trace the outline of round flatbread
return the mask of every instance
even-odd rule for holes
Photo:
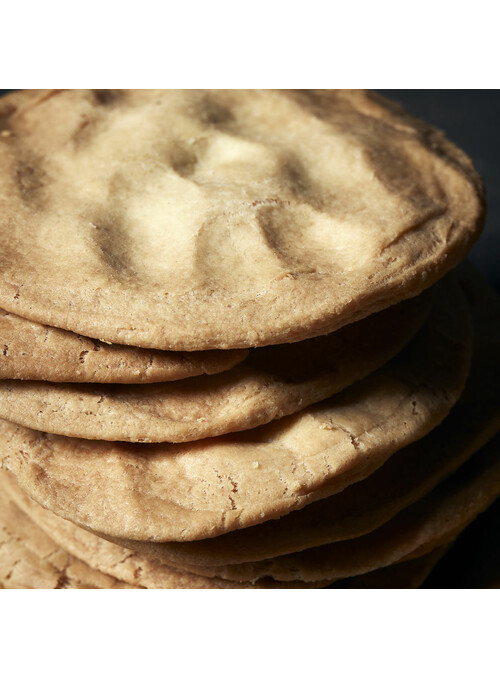
[[[369,572],[365,574],[341,580],[333,584],[328,588],[366,589],[404,589],[421,587],[429,575],[446,553],[449,547],[443,546],[421,557]]]
[[[361,482],[351,485],[342,492],[304,507],[281,518],[205,540],[189,542],[155,543],[151,542],[123,543],[134,551],[145,552],[175,567],[190,564],[212,566],[241,563],[266,559],[329,543],[355,538],[375,530],[405,508],[419,500],[463,464],[495,435],[500,427],[500,298],[471,266],[461,272],[460,280],[468,292],[475,326],[473,359],[465,390],[445,420],[426,436],[396,453],[377,471]]]
[[[170,588],[314,588],[325,585],[329,582],[279,582],[269,578],[260,579],[255,584],[243,582],[239,583],[216,578],[209,578],[177,570],[157,561],[103,539],[46,510],[31,500],[21,491],[14,478],[6,472],[0,472],[0,488],[22,511],[21,522],[25,523],[28,517],[45,533],[45,540],[70,553],[72,558],[99,572],[96,578],[104,571],[109,577],[111,584],[100,588],[113,588],[113,582],[122,580],[131,586],[160,589]],[[438,549],[427,556],[364,575],[337,582],[331,586],[345,588],[415,588],[419,586],[442,555],[445,549]],[[40,577],[29,574],[24,580],[33,587],[33,582],[40,582]],[[3,500],[0,493],[0,507]],[[42,536],[37,534],[39,541]]]
[[[131,384],[176,381],[203,374],[215,374],[229,369],[241,362],[248,356],[248,350],[208,351],[187,353],[162,351],[106,343],[25,319],[0,309],[0,379],[39,380],[54,382],[69,382]]]
[[[131,587],[127,584],[111,576],[96,570],[63,550],[44,532],[11,500],[1,491],[0,496],[0,588],[13,589],[21,589],[104,588],[109,589]]]
[[[52,514],[27,498],[17,485],[14,478],[4,471],[0,471],[0,588],[186,588],[197,589],[266,588],[316,588],[327,585],[329,581],[307,584],[299,581],[286,584],[269,579],[263,579],[255,585],[246,583],[239,584],[216,578],[209,578],[179,571],[154,561],[148,561],[130,551],[98,537]]]
[[[1,100],[0,173],[0,306],[23,317],[115,343],[169,350],[223,349],[291,342],[325,334],[420,292],[461,261],[479,234],[484,216],[483,188],[469,158],[436,130],[410,117],[398,106],[365,91],[296,90],[36,90],[11,94]]]
[[[329,335],[291,344],[254,349],[244,363],[231,370],[209,377],[205,376],[178,382],[149,385],[106,386],[57,384],[46,382],[0,381],[0,416],[16,423],[46,432],[90,439],[142,442],[185,442],[252,428],[301,410],[338,392],[380,367],[401,350],[422,324],[428,313],[430,305],[429,295],[425,293],[417,298],[403,302]]]
[[[0,464],[15,475],[23,489],[39,503],[73,522],[108,536],[148,541],[179,541],[201,539],[257,524],[280,516],[335,493],[371,474],[395,452],[427,434],[443,420],[462,392],[469,369],[472,341],[472,326],[466,302],[456,281],[448,279],[453,301],[445,293],[435,295],[447,303],[435,304],[426,324],[398,357],[375,373],[328,400],[289,417],[254,430],[190,443],[147,445],[84,440],[40,433],[0,419]]]
[[[214,576],[237,581],[255,581],[262,577],[271,577],[282,582],[290,579],[308,581],[343,578],[358,575],[412,558],[420,557],[454,540],[479,514],[487,509],[500,495],[500,438],[496,437],[457,472],[423,499],[406,509],[382,527],[360,538],[326,545],[277,558],[256,562],[210,568],[190,565],[187,570],[206,576]]]

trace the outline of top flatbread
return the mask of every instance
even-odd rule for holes
[[[209,351],[184,353],[172,351],[160,351],[106,343],[63,330],[28,320],[0,309],[0,379],[35,380],[58,382],[133,384],[176,381],[203,374],[215,374],[229,369],[244,360],[249,352],[245,350]]]
[[[49,91],[16,92],[2,100],[0,110],[0,235],[0,306],[18,315],[115,343],[174,350],[245,347],[295,341],[330,332],[421,291],[432,284],[463,257],[479,234],[484,212],[482,187],[469,159],[437,131],[405,114],[399,107],[364,91],[211,90]]]

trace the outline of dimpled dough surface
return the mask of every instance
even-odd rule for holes
[[[365,91],[209,90],[53,91],[36,90],[11,94],[0,102],[0,233],[0,306],[11,313],[106,341],[160,349],[185,350],[246,347],[299,340],[326,333],[422,291],[460,261],[479,235],[484,213],[482,187],[469,159],[439,132],[405,114],[399,107]]]

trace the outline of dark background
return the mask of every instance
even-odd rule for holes
[[[500,292],[500,119],[500,90],[375,90],[402,104],[409,112],[439,128],[472,158],[478,171],[482,175],[486,189],[488,208],[485,230],[469,257],[496,288]],[[455,545],[438,565],[426,582],[425,587],[434,588],[475,587],[480,582],[478,575],[486,565],[496,563],[496,572],[500,573],[500,500],[495,506],[483,515],[460,536]],[[7,93],[13,90],[0,90],[0,96]]]

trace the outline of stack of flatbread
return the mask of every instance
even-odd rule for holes
[[[379,96],[362,91],[40,90],[14,93],[0,100],[0,583],[3,588],[227,588],[418,587],[457,537],[500,493],[500,454],[494,437],[500,427],[500,300],[470,265],[461,263],[479,235],[484,219],[483,187],[468,157],[440,133]]]

